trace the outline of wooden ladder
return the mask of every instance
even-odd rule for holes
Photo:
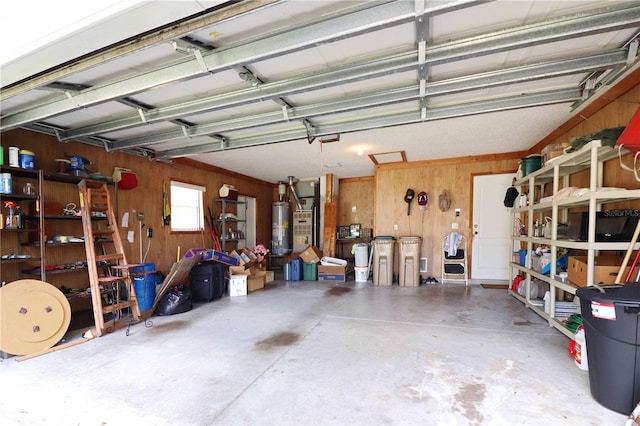
[[[128,264],[126,258],[117,224],[117,220],[111,202],[107,183],[85,179],[78,183],[86,252],[95,324],[95,335],[100,337],[103,333],[126,327],[129,336],[129,328],[133,320],[139,321],[141,315],[135,294],[131,269],[143,266],[138,264]],[[96,256],[96,242],[102,246],[102,253]],[[111,314],[112,318],[105,324],[105,314]]]

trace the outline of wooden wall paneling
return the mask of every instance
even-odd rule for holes
[[[338,199],[337,216],[337,226],[346,226],[355,223],[360,223],[363,228],[373,228],[374,208],[374,181],[373,176],[368,177],[349,179],[340,179],[339,184],[340,187]],[[356,213],[351,212],[354,205],[356,208]]]
[[[439,277],[442,252],[442,240],[451,230],[453,222],[458,223],[460,232],[469,237],[471,233],[471,207],[472,197],[470,180],[473,174],[481,174],[494,173],[498,170],[511,171],[515,174],[521,153],[516,153],[478,159],[450,159],[443,161],[407,163],[390,167],[379,166],[375,168],[375,235],[408,236],[422,236],[421,257],[428,257],[428,276]],[[427,192],[429,199],[426,211],[421,211],[414,200],[411,216],[407,216],[407,205],[403,199],[407,188],[412,188],[417,193],[421,191]],[[452,206],[449,211],[443,212],[438,208],[438,197],[444,190],[448,190]],[[461,216],[455,217],[455,208],[461,208]],[[394,230],[393,224],[398,224],[398,230]]]
[[[110,177],[115,166],[130,168],[138,174],[138,188],[118,191],[118,207],[120,219],[125,211],[130,213],[129,228],[120,228],[127,258],[134,263],[139,261],[138,223],[133,210],[145,212],[144,227],[152,227],[154,231],[149,252],[145,261],[155,263],[157,270],[167,273],[176,258],[177,248],[180,247],[182,254],[190,248],[202,246],[202,238],[199,232],[191,234],[184,233],[172,234],[169,227],[162,224],[162,183],[174,178],[201,184],[206,187],[206,200],[210,206],[213,199],[218,197],[218,190],[223,183],[233,184],[242,195],[256,197],[257,231],[257,241],[269,244],[271,237],[271,204],[274,194],[274,184],[186,159],[177,159],[169,164],[152,161],[117,151],[107,152],[100,148],[74,142],[62,143],[50,136],[19,129],[3,133],[2,138],[2,146],[17,146],[23,149],[29,149],[35,153],[35,166],[46,171],[57,171],[56,158],[65,158],[65,154],[82,155],[93,163],[87,167],[91,170]],[[135,241],[131,243],[127,242],[127,232],[130,230],[134,231]],[[143,231],[143,255],[146,250],[148,241]],[[63,197],[59,202],[65,202],[68,197]]]

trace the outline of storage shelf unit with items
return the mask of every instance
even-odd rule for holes
[[[564,325],[569,313],[579,313],[578,305],[571,302],[577,288],[598,283],[594,278],[604,262],[615,270],[623,261],[617,254],[628,249],[632,238],[607,241],[597,238],[596,230],[597,218],[616,203],[640,199],[640,189],[603,188],[603,171],[605,162],[617,157],[617,149],[602,145],[601,141],[595,139],[577,151],[550,159],[545,166],[528,174],[514,183],[530,195],[529,203],[521,203],[513,209],[514,219],[513,244],[521,249],[522,255],[511,260],[512,274],[522,277],[521,287],[517,289],[512,287],[509,292],[567,336],[573,338],[575,334]],[[583,237],[571,235],[576,224],[569,223],[576,211],[585,219]],[[582,178],[588,178],[588,188],[572,187],[574,177],[581,172],[587,173]],[[616,276],[611,276],[609,284],[614,282]],[[520,232],[520,221],[524,227],[524,232]],[[574,270],[565,271],[570,265]],[[574,257],[570,253],[583,255]],[[616,267],[615,259],[620,259]],[[540,300],[544,294],[546,300]]]
[[[1,166],[2,173],[10,173],[12,178],[12,192],[0,194],[0,200],[2,204],[3,224],[6,224],[9,208],[4,208],[5,202],[18,206],[20,213],[19,225],[6,227],[0,230],[2,256],[0,260],[1,274],[0,278],[4,283],[26,278],[38,279],[49,283],[60,289],[69,301],[73,312],[92,310],[91,296],[87,291],[89,283],[82,219],[79,215],[79,192],[77,184],[83,177],[62,173],[54,173],[45,171]],[[95,242],[98,245],[111,243],[109,239],[101,239]],[[12,214],[19,210],[14,206]]]
[[[91,294],[87,291],[90,287],[89,275],[80,205],[80,201],[78,184],[84,177],[63,173],[53,173],[45,172],[43,186],[43,207],[40,214],[44,222],[44,230],[43,241],[45,253],[45,273],[47,281],[63,291],[70,303],[73,313],[83,311],[92,310],[92,303]],[[96,251],[101,253],[102,245],[112,244],[111,240],[104,238],[96,238]],[[106,223],[106,217],[94,217],[95,223]],[[103,267],[107,275],[107,264],[97,266]],[[110,185],[113,190],[117,195],[116,185]],[[25,273],[37,273],[37,271],[25,271]]]
[[[25,169],[2,166],[0,170],[2,177],[2,191],[0,191],[0,281],[6,283],[20,279],[25,278],[23,271],[38,268],[40,272],[35,278],[45,281],[44,264],[44,249],[42,245],[43,237],[44,222],[42,218],[37,216],[29,216],[27,212],[39,210],[43,183],[43,174],[41,170]]]
[[[245,239],[245,221],[243,218],[247,215],[241,209],[246,209],[246,202],[222,198],[214,200],[214,210],[218,216],[216,220],[220,227],[220,232],[219,237],[222,251],[226,253],[228,249],[239,248],[230,246],[239,246]],[[217,207],[219,204],[219,210]]]

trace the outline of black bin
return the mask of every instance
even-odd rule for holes
[[[640,400],[640,283],[633,282],[622,285],[611,285],[601,286],[602,292],[596,287],[579,288],[575,294],[580,298],[581,312],[584,324],[587,352],[591,395],[603,406],[619,413],[629,415]]]

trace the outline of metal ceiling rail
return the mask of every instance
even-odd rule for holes
[[[235,46],[202,53],[201,57],[207,68],[203,70],[198,58],[192,58],[149,72],[143,73],[127,79],[93,87],[74,96],[74,102],[63,99],[15,113],[3,118],[0,131],[8,130],[33,121],[38,121],[73,110],[79,107],[86,107],[128,96],[160,86],[200,76],[209,73],[213,73],[287,54],[302,50],[322,44],[333,42],[376,30],[409,22],[416,18],[413,2],[395,1],[354,12],[348,13],[288,31],[261,38]],[[455,0],[424,9],[424,15],[438,14],[480,4],[471,0]]]
[[[145,113],[147,122],[164,121],[180,117],[258,102],[268,99],[330,87],[364,79],[378,77],[398,72],[408,71],[416,67],[416,55],[414,51],[407,53],[354,65],[335,69],[322,73],[311,73],[303,76],[247,88],[232,92],[220,94],[182,103],[154,109]],[[79,136],[84,136],[139,126],[141,123],[138,114],[133,114],[102,123],[71,129],[62,136],[63,140],[71,140]]]
[[[202,55],[210,72],[214,72],[311,47],[318,43],[326,43],[414,20],[415,10],[410,2],[393,2],[338,17],[264,38],[238,46],[213,51]],[[443,44],[428,48],[426,60],[428,64],[448,62],[501,51],[621,29],[640,24],[640,7],[635,3],[627,3],[620,5],[616,3],[616,7],[551,20]],[[191,59],[125,80],[91,88],[74,96],[73,103],[66,98],[11,114],[3,118],[0,131],[6,130],[66,112],[123,97],[158,86],[202,75],[202,70],[197,60]],[[179,116],[163,115],[154,110],[145,115],[146,122],[170,120]],[[425,8],[425,17],[434,13],[443,13],[449,9],[437,8]],[[472,2],[453,2],[452,6],[461,7],[476,4]],[[131,119],[140,120],[136,113]],[[201,110],[189,113],[205,112]]]
[[[423,95],[419,86],[412,86],[375,92],[345,99],[298,107],[290,109],[285,118],[280,110],[227,120],[198,124],[185,129],[179,129],[110,142],[105,145],[108,150],[120,150],[142,145],[145,146],[177,139],[222,133],[288,121],[368,108],[375,106],[398,103],[418,99],[510,84],[610,68],[627,62],[627,52],[624,48],[610,52],[518,67],[429,83]]]
[[[345,133],[406,124],[472,115],[476,114],[560,103],[569,103],[581,98],[581,89],[570,88],[560,90],[543,92],[534,94],[513,96],[479,101],[457,105],[428,109],[427,119],[423,120],[419,111],[414,111],[342,122],[337,124],[321,125],[316,128],[316,137],[340,133]],[[222,151],[232,149],[306,139],[308,134],[302,126],[301,129],[267,134],[244,137],[228,137],[224,148],[220,147],[218,143],[209,143],[156,152],[156,158],[171,158]]]
[[[316,74],[275,82],[244,90],[164,107],[145,112],[145,123],[169,120],[232,106],[237,106],[274,97],[282,97],[290,94],[319,89],[362,79],[380,76],[412,69],[419,65],[417,53],[413,50],[409,52],[352,65],[321,74]],[[139,114],[133,114],[102,123],[69,130],[60,136],[64,140],[70,140],[79,137],[108,132],[142,125]],[[499,31],[500,38],[493,33],[482,37],[485,41],[473,51],[475,56],[487,54],[484,49],[502,50],[507,47],[514,48],[530,44],[522,35],[531,33],[531,26],[525,26],[522,31],[510,30],[506,36],[504,31]],[[462,59],[471,52],[466,46],[474,44],[479,37],[471,37],[457,42],[434,46],[429,48],[426,60],[427,64],[453,60],[453,55],[446,49],[458,49]],[[578,18],[574,18],[560,22],[560,30],[556,33],[550,30],[549,24],[542,24],[550,39],[565,38],[568,30],[574,35],[576,31],[566,27],[568,22],[585,25],[582,17]],[[635,8],[640,24],[640,6]],[[595,24],[593,31],[601,30],[601,25]],[[581,32],[590,33],[589,28],[580,28]]]

